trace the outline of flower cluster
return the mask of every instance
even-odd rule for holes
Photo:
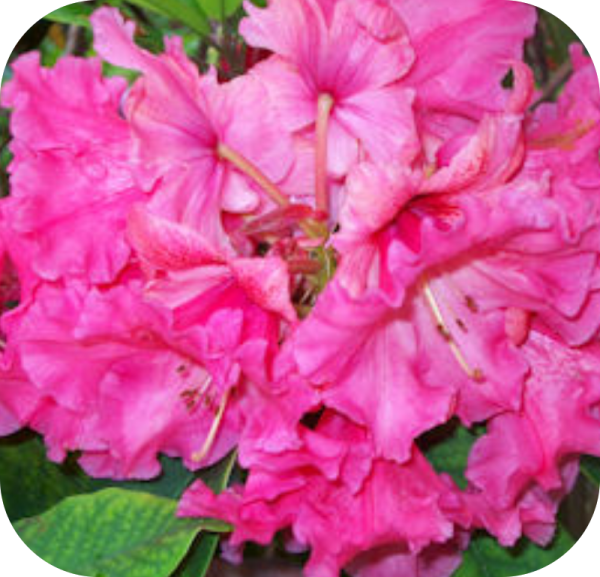
[[[87,474],[118,479],[148,479],[160,473],[159,454],[178,457],[192,470],[209,466],[236,447],[248,481],[215,496],[200,480],[182,496],[181,516],[216,516],[234,525],[230,546],[268,542],[285,530],[291,550],[309,550],[308,577],[336,577],[343,568],[355,577],[406,576],[447,577],[455,570],[472,531],[483,528],[507,546],[524,535],[542,545],[551,541],[558,504],[573,486],[581,453],[600,455],[600,93],[594,67],[579,45],[572,47],[573,74],[557,102],[539,103],[530,69],[522,61],[523,43],[535,27],[535,10],[525,4],[496,0],[271,0],[265,9],[249,4],[239,30],[246,42],[269,55],[240,77],[222,83],[213,71],[202,75],[186,56],[178,37],[167,39],[165,53],[155,56],[134,44],[134,27],[113,8],[100,8],[92,17],[96,49],[101,59],[139,73],[131,87],[121,78],[104,78],[100,59],[63,58],[53,69],[42,68],[36,53],[22,56],[2,94],[2,104],[12,109],[11,195],[0,202],[3,350],[0,389],[0,434],[28,426],[44,436],[50,458],[59,461],[75,450]],[[416,442],[421,435],[453,419],[486,426],[468,458],[466,490],[434,470]]]

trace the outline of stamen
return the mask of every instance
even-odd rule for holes
[[[328,133],[330,116],[334,103],[334,99],[328,94],[321,94],[318,99],[317,109],[316,130],[316,188],[316,209],[327,214],[329,209],[328,192]]]
[[[282,207],[286,207],[290,204],[289,200],[269,178],[256,166],[240,154],[225,144],[220,143],[217,148],[217,153],[219,157],[229,162],[253,180],[264,190],[275,203]]]
[[[217,413],[212,423],[210,430],[201,449],[192,455],[192,461],[198,463],[202,461],[207,456],[214,444],[218,432],[221,425],[228,402],[230,393],[230,389],[228,389],[221,398]]]
[[[205,380],[199,389],[197,394],[198,396],[198,400],[202,400],[202,399],[208,390],[212,382],[212,377],[209,373]]]
[[[584,122],[579,120],[574,123],[574,127],[569,131],[557,133],[531,139],[528,146],[533,149],[559,148],[566,151],[572,151],[575,147],[575,143],[586,135],[595,125],[593,121]]]
[[[428,282],[424,280],[423,285],[424,295],[436,322],[437,329],[446,341],[450,349],[463,371],[474,381],[481,382],[484,378],[483,372],[478,368],[472,368],[467,361],[462,351],[453,338],[451,333],[446,323],[439,305]]]

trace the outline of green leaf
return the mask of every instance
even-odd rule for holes
[[[523,539],[513,548],[505,548],[499,545],[496,540],[489,536],[480,534],[473,538],[468,549],[464,554],[462,566],[455,572],[454,577],[515,577],[533,572],[549,565],[564,555],[574,545],[574,540],[563,527],[559,525],[556,536],[551,544],[546,548],[538,547],[530,541]]]
[[[581,471],[587,479],[596,485],[600,486],[600,459],[596,457],[588,456],[584,456],[581,460]]]
[[[462,490],[466,487],[467,482],[464,476],[470,451],[473,444],[481,434],[481,430],[469,430],[455,421],[451,422],[430,432],[419,440],[419,444],[436,471],[440,473],[448,473]]]
[[[77,467],[70,462],[63,465],[58,465],[47,460],[44,445],[36,436],[24,431],[16,435],[0,440],[0,485],[3,501],[8,517],[13,521],[41,513],[67,497],[91,491],[88,481]]]
[[[216,554],[219,542],[219,536],[214,534],[203,534],[193,545],[189,554],[172,577],[204,577],[208,571],[210,567],[215,554]]]
[[[569,47],[573,42],[581,42],[574,31],[561,20],[552,14],[539,8],[540,25],[544,31],[545,47],[544,45],[546,58],[555,66],[558,66],[569,59]]]
[[[122,482],[90,478],[78,467],[74,458],[67,459],[66,463],[58,464],[48,461],[42,440],[31,432],[23,431],[0,441],[0,482],[4,504],[9,517],[13,522],[38,515],[37,519],[45,519],[43,512],[53,507],[52,512],[70,501],[69,497],[82,498],[86,496],[92,498],[100,491],[113,487],[118,488],[122,494],[131,494],[134,500],[140,494],[171,498],[173,504],[196,477],[200,477],[218,493],[226,487],[236,461],[235,452],[212,467],[195,474],[187,470],[179,460],[161,457],[163,472],[158,478],[148,481],[134,481]],[[177,574],[183,577],[202,577],[208,569],[218,546],[218,536],[204,533],[194,536],[187,546],[194,542],[188,555],[184,551],[177,564],[180,568]],[[230,528],[220,521],[203,520],[204,526],[209,526],[214,530],[224,531]],[[199,524],[198,519],[192,523]]]
[[[165,17],[180,21],[197,32],[202,35],[208,35],[211,30],[205,14],[195,0],[127,0],[132,4],[148,10],[153,11]]]
[[[7,514],[12,521],[40,514],[69,496],[89,493],[112,487],[117,487],[133,491],[140,491],[156,495],[178,499],[186,488],[197,476],[186,469],[179,460],[164,457],[160,459],[163,471],[157,478],[147,481],[133,481],[119,482],[108,479],[94,479],[86,476],[72,457],[62,464],[57,464],[47,460],[45,448],[40,438],[28,432],[24,431],[10,437],[0,440],[0,484],[3,500]],[[211,475],[213,470],[209,469],[207,475]]]
[[[221,521],[182,519],[175,517],[177,501],[147,494],[111,488],[93,494],[69,497],[49,511],[39,516],[21,520],[15,524],[15,529],[24,542],[40,557],[58,568],[81,575],[109,577],[167,577],[177,568],[200,530],[226,531],[230,528]]]
[[[221,20],[231,16],[242,6],[242,0],[195,0],[195,1],[209,18]]]
[[[204,577],[207,573],[217,549],[219,541],[219,536],[212,534],[202,534],[193,545],[190,552],[173,577]],[[234,451],[227,457],[203,474],[203,481],[209,485],[216,493],[220,493],[226,488],[233,471],[238,454]]]
[[[77,2],[56,10],[47,15],[45,18],[51,21],[63,24],[80,26],[85,27],[90,27],[89,17],[93,12],[95,8],[91,2]]]

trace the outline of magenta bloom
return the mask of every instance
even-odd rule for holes
[[[4,217],[3,233],[8,251],[18,269],[29,268],[36,277],[46,280],[75,278],[93,283],[110,283],[126,265],[130,254],[124,235],[127,212],[131,203],[143,197],[133,178],[130,151],[131,141],[129,125],[119,116],[120,102],[126,87],[123,79],[103,79],[100,61],[71,58],[62,59],[53,70],[40,67],[39,55],[31,54],[22,57],[14,66],[15,78],[2,89],[2,104],[13,109],[11,120],[13,161],[11,165],[11,195],[0,202]]]
[[[44,418],[44,412],[53,407],[41,406],[41,413],[31,416],[32,425],[45,434],[52,459],[61,460],[67,451],[81,450],[85,453],[79,462],[90,474],[115,478],[147,478],[157,475],[160,469],[156,457],[159,452],[182,457],[190,467],[197,468],[201,463],[194,455],[203,447],[214,419],[220,397],[240,379],[239,362],[236,357],[241,338],[240,320],[235,311],[218,313],[204,326],[183,333],[172,331],[168,312],[142,302],[136,283],[102,292],[49,287],[40,289],[36,303],[12,319],[8,332],[12,345],[17,351],[26,374],[41,396],[49,399],[65,413],[61,420]],[[208,458],[204,462],[216,461],[229,450],[235,438],[236,411],[234,406],[227,406]],[[59,435],[55,444],[56,428],[69,424],[70,433]]]
[[[241,23],[240,31],[249,44],[271,50],[275,55],[252,70],[265,84],[282,121],[290,131],[311,131],[317,138],[317,205],[325,209],[320,199],[328,172],[337,177],[344,176],[359,157],[365,154],[377,161],[391,161],[410,162],[418,150],[412,110],[413,92],[398,85],[398,81],[406,74],[413,62],[414,56],[402,21],[385,1],[365,1],[329,2],[325,0],[278,0],[270,3],[266,9],[258,9],[249,2],[244,6],[250,16]]]
[[[360,164],[349,177],[340,214],[340,231],[332,240],[339,253],[338,270],[332,284],[326,288],[312,314],[297,332],[295,353],[301,373],[321,387],[324,403],[372,430],[379,455],[403,461],[413,438],[456,414],[468,425],[507,410],[518,410],[528,363],[519,348],[527,339],[532,314],[567,335],[592,322],[589,294],[596,289],[597,244],[592,233],[573,235],[587,226],[577,215],[565,211],[566,193],[550,188],[526,167],[522,122],[531,80],[526,70],[519,66],[515,72],[517,83],[504,115],[485,116],[475,133],[454,151],[440,149],[437,169],[425,166],[422,171]],[[379,203],[370,200],[373,189],[379,192]]]
[[[157,57],[138,48],[133,41],[133,23],[124,23],[117,9],[104,8],[95,12],[92,18],[95,32],[95,45],[101,56],[111,63],[140,71],[142,75],[127,95],[124,106],[127,119],[133,130],[136,157],[141,164],[140,177],[149,185],[157,179],[163,179],[163,192],[158,192],[153,201],[182,222],[209,236],[218,229],[221,210],[237,213],[255,212],[266,199],[256,181],[264,187],[265,183],[271,198],[283,206],[288,200],[273,183],[284,179],[292,165],[292,144],[289,135],[277,126],[275,116],[267,104],[268,100],[265,89],[255,78],[242,77],[224,85],[218,84],[214,74],[200,76],[195,65],[186,57],[178,38],[167,40],[167,53]]]
[[[262,9],[247,1],[239,32],[265,58],[236,78],[237,67],[201,72],[178,37],[165,39],[165,52],[156,55],[136,45],[136,26],[114,8],[102,7],[91,15],[97,53],[109,63],[138,73],[133,82],[103,78],[100,60],[68,57],[46,70],[34,54],[19,58],[1,99],[11,110],[10,194],[0,202],[0,436],[27,427],[43,436],[50,460],[61,461],[74,452],[89,476],[147,480],[161,474],[160,455],[178,459],[192,472],[211,466],[228,454],[236,456],[235,484],[216,494],[198,479],[184,493],[177,513],[183,517],[216,517],[233,525],[223,553],[238,560],[247,542],[267,545],[281,534],[290,553],[307,552],[306,577],[449,577],[457,569],[473,532],[484,530],[508,547],[524,536],[545,547],[552,540],[559,503],[574,486],[582,454],[600,455],[600,92],[595,69],[579,47],[571,48],[573,74],[555,102],[538,102],[533,71],[523,61],[523,42],[535,31],[535,8],[506,0],[269,0]],[[449,420],[477,435],[460,488],[444,470],[430,441],[442,443]],[[247,49],[238,36],[229,44],[225,24],[202,40],[222,61]]]
[[[336,577],[342,569],[355,560],[358,565],[357,575],[377,575],[382,573],[370,572],[364,567],[381,561],[375,555],[371,559],[360,556],[372,550],[389,550],[392,557],[401,551],[415,557],[433,543],[445,543],[454,537],[454,520],[461,519],[461,504],[454,494],[456,490],[446,479],[439,478],[421,454],[414,447],[409,461],[401,466],[388,461],[374,459],[371,467],[364,469],[368,462],[360,454],[369,447],[364,432],[337,416],[325,415],[316,430],[323,444],[337,439],[349,444],[337,478],[329,479],[320,473],[316,461],[318,457],[308,445],[304,450],[311,452],[305,456],[298,455],[297,466],[278,465],[276,469],[269,469],[265,464],[254,467],[245,487],[236,487],[216,497],[199,481],[185,494],[180,505],[179,514],[183,516],[217,516],[234,524],[233,545],[250,540],[264,544],[270,542],[276,531],[290,526],[297,545],[310,547],[312,552],[305,571],[308,576],[323,577]],[[350,490],[348,479],[356,477],[357,467],[361,468],[362,481],[358,489]]]
[[[553,337],[533,331],[524,349],[531,368],[531,376],[527,379],[523,406],[521,411],[499,415],[490,421],[487,434],[476,443],[470,456],[467,476],[476,493],[481,493],[482,500],[476,501],[476,513],[485,527],[497,536],[504,543],[513,544],[523,531],[544,545],[551,539],[554,529],[554,519],[560,498],[570,491],[578,471],[577,462],[580,454],[600,455],[600,423],[597,410],[600,405],[599,351],[597,343],[581,349],[569,349]]]

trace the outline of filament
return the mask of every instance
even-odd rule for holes
[[[221,425],[228,402],[230,393],[230,388],[223,395],[216,415],[212,423],[210,430],[201,449],[192,455],[192,461],[199,463],[206,457],[212,448]]]
[[[439,305],[428,282],[426,280],[423,284],[423,289],[426,300],[437,324],[438,329],[440,333],[446,341],[453,355],[464,372],[472,379],[479,382],[483,380],[484,376],[480,368],[472,368],[466,359],[462,351],[453,338],[451,333],[446,323]]]

